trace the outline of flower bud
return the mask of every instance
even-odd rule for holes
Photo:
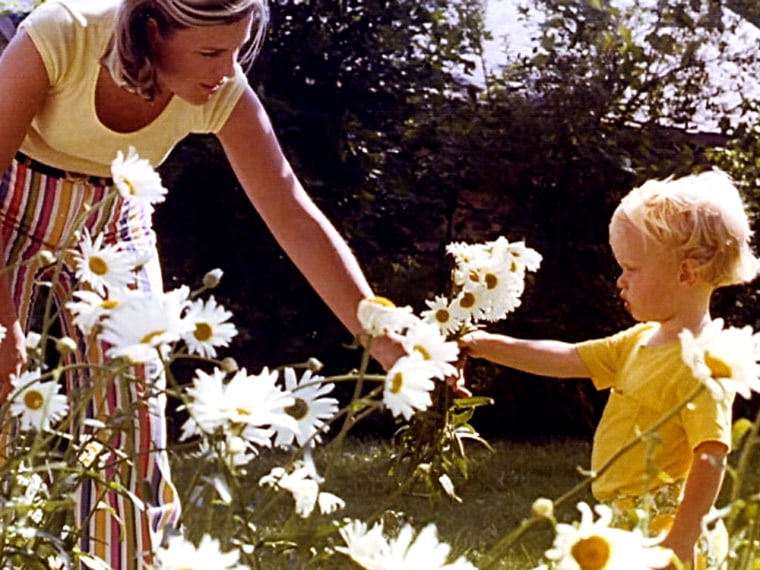
[[[75,341],[69,337],[62,337],[56,341],[55,346],[57,351],[62,355],[66,355],[77,350],[77,346]]]
[[[56,262],[56,258],[53,253],[45,249],[41,249],[36,255],[37,261],[43,266],[51,265]]]
[[[226,372],[231,373],[238,372],[239,368],[238,364],[234,358],[230,357],[225,357],[221,362],[221,369]]]
[[[216,288],[219,284],[223,275],[223,271],[219,268],[211,270],[204,275],[202,282],[204,287],[208,289],[212,289]]]
[[[319,372],[323,368],[324,364],[318,359],[310,356],[307,360],[305,365],[307,369],[315,373]]]
[[[533,515],[540,518],[545,518],[549,519],[553,518],[554,514],[553,508],[554,510],[553,502],[549,499],[541,497],[533,502],[531,509]]]

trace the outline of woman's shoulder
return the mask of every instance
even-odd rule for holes
[[[37,25],[47,23],[53,25],[64,26],[71,25],[86,28],[97,29],[99,24],[110,25],[114,20],[119,4],[119,0],[47,0],[31,12],[20,26]]]

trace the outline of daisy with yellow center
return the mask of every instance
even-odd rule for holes
[[[152,204],[164,201],[167,190],[163,185],[159,175],[152,167],[147,159],[140,158],[135,148],[130,145],[126,157],[122,151],[118,151],[116,158],[112,161],[111,168],[112,178],[119,193],[124,199],[144,204],[152,208]]]
[[[211,375],[197,369],[193,384],[186,391],[186,403],[184,407],[189,413],[189,418],[182,427],[182,440],[195,435],[214,434],[220,431],[234,433],[248,442],[263,447],[271,447],[273,437],[280,428],[295,432],[297,428],[295,419],[286,412],[286,408],[294,404],[294,397],[281,389],[277,384],[278,373],[264,368],[259,375],[249,375],[244,368],[240,369],[227,381],[225,372],[217,368]]]
[[[390,333],[400,332],[407,327],[416,319],[410,307],[397,307],[389,300],[383,297],[374,297],[361,300],[357,309],[357,317],[364,332],[372,336],[381,336]]]
[[[552,547],[545,553],[545,557],[552,563],[551,568],[558,570],[647,570],[654,568],[663,568],[671,562],[673,552],[657,545],[657,539],[645,538],[639,530],[629,531],[609,527],[612,517],[612,511],[605,505],[596,505],[595,510],[599,516],[596,521],[588,504],[582,502],[577,505],[582,517],[579,524],[571,524],[561,523],[556,526],[556,536]]]
[[[279,447],[291,445],[295,440],[299,446],[307,445],[312,447],[321,440],[321,434],[325,432],[328,426],[328,421],[335,416],[339,408],[338,400],[328,396],[334,388],[334,384],[324,382],[325,378],[312,374],[311,370],[306,370],[299,381],[293,368],[286,368],[283,373],[286,392],[294,398],[295,403],[284,410],[296,421],[296,430],[290,429],[286,426],[278,427],[274,445]]]
[[[84,291],[75,291],[72,295],[75,300],[66,303],[65,307],[73,316],[73,321],[78,328],[88,336],[93,330],[98,330],[103,319],[109,315],[111,310],[115,309],[119,304],[118,299],[112,298],[104,298],[95,292],[83,290]]]
[[[237,333],[235,325],[227,321],[232,317],[232,313],[218,304],[212,295],[207,301],[197,300],[190,303],[186,312],[185,319],[189,325],[188,330],[182,337],[186,344],[190,353],[199,355],[205,358],[214,358],[217,354],[216,347],[223,346],[228,346],[231,340]]]
[[[751,397],[752,392],[760,392],[760,367],[758,363],[760,356],[760,334],[755,334],[751,327],[736,328],[732,327],[724,329],[722,319],[716,319],[708,324],[697,338],[691,331],[684,329],[679,335],[683,359],[695,377],[706,386],[715,399],[729,398],[738,392],[745,398]]]
[[[423,322],[418,322],[408,330],[407,334],[402,338],[402,345],[408,354],[419,353],[434,369],[436,377],[441,379],[458,374],[454,364],[457,360],[460,351],[456,342],[448,341],[437,326]]]
[[[162,354],[166,353],[172,344],[186,334],[190,325],[181,316],[187,305],[189,292],[188,288],[184,286],[166,293],[158,292],[130,291],[125,294],[118,306],[111,310],[107,319],[103,323],[103,330],[100,334],[100,339],[110,344],[107,355],[112,358],[125,358],[134,363],[146,363],[159,361]]]
[[[463,322],[455,316],[450,307],[448,299],[444,296],[438,295],[432,300],[426,300],[425,302],[428,308],[420,313],[421,319],[425,322],[437,326],[441,332],[445,335],[454,333],[462,326]]]
[[[438,373],[429,361],[425,359],[420,353],[415,351],[411,354],[401,357],[388,372],[386,376],[383,398],[384,403],[394,416],[402,415],[405,419],[409,420],[415,411],[427,409],[431,404],[431,392],[435,385],[433,378]]]
[[[121,250],[119,246],[112,244],[103,245],[103,234],[99,235],[93,240],[89,232],[85,229],[82,234],[82,238],[78,245],[78,250],[72,252],[76,269],[75,274],[80,281],[87,284],[96,292],[101,295],[105,295],[107,291],[122,291],[135,281],[135,275],[133,271],[135,266],[133,253]]]
[[[60,394],[60,385],[54,381],[41,381],[41,372],[38,368],[18,375],[11,375],[11,383],[13,390],[10,398],[11,402],[11,414],[19,417],[21,430],[48,431],[52,424],[64,417],[68,410],[68,405],[65,395]]]

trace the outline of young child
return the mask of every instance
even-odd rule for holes
[[[620,449],[682,402],[699,384],[682,360],[678,333],[688,328],[696,337],[710,321],[710,297],[717,287],[747,282],[756,276],[760,264],[749,248],[751,231],[739,193],[727,175],[716,170],[680,178],[646,182],[625,196],[613,214],[609,228],[609,242],[621,272],[617,282],[623,303],[638,324],[611,336],[575,344],[551,340],[524,340],[477,330],[461,340],[462,353],[538,375],[562,378],[590,377],[596,388],[612,390],[594,437],[591,467],[596,472]],[[648,509],[652,532],[668,530],[663,544],[694,569],[702,517],[711,509],[722,484],[723,466],[731,441],[731,399],[717,401],[706,391],[658,430],[656,441],[639,443],[591,483],[596,500],[609,504],[620,514],[633,507]],[[700,541],[700,553],[709,554],[705,541]]]

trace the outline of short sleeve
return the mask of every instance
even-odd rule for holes
[[[76,58],[76,54],[72,52],[74,47],[79,50],[87,48],[84,38],[86,23],[76,11],[64,3],[56,0],[48,0],[29,14],[18,27],[28,33],[39,53],[46,69],[52,89],[66,80],[66,72],[72,68],[71,64]]]
[[[614,387],[618,380],[618,376],[635,344],[635,340],[639,337],[652,326],[647,324],[638,324],[630,328],[607,337],[581,342],[575,345],[581,358],[589,369],[594,386],[598,389],[604,389]]]
[[[692,450],[702,443],[710,441],[716,441],[725,444],[730,451],[732,445],[731,436],[733,398],[723,398],[719,400],[715,400],[708,390],[703,390],[681,413],[681,419],[688,442]],[[688,395],[682,394],[684,400]]]

